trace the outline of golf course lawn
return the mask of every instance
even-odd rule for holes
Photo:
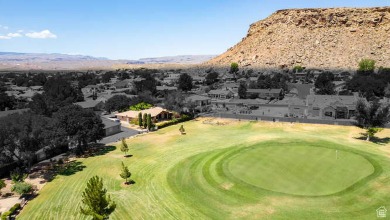
[[[17,219],[90,219],[78,213],[81,202],[81,194],[89,178],[95,175],[101,176],[104,180],[105,187],[118,206],[109,219],[299,219],[376,219],[376,209],[382,206],[390,207],[390,145],[387,140],[390,135],[390,131],[386,129],[377,135],[376,143],[368,142],[361,139],[362,130],[354,127],[283,123],[236,121],[200,118],[183,124],[187,134],[182,136],[178,130],[181,124],[168,127],[156,132],[128,139],[131,157],[125,158],[119,147],[109,147],[101,155],[77,159],[84,168],[80,171],[68,176],[59,175],[42,189],[37,197],[23,209]],[[135,184],[126,187],[119,175],[122,161],[128,166]]]

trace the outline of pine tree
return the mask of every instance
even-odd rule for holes
[[[144,113],[143,118],[143,127],[146,128],[147,128],[147,113]]]
[[[151,114],[148,114],[147,117],[147,127],[149,131],[152,129],[152,123]]]
[[[126,155],[129,150],[128,146],[124,137],[123,139],[122,137],[121,142],[121,146],[120,150],[125,153],[125,157]]]
[[[106,195],[107,191],[103,185],[103,181],[99,176],[94,176],[88,181],[87,186],[82,195],[82,201],[83,205],[79,208],[81,213],[88,216],[92,216],[92,220],[100,220],[107,219],[111,213],[115,210],[116,206],[115,202],[111,201],[110,195]]]
[[[141,128],[143,124],[142,119],[142,114],[143,113],[139,112],[138,117],[138,124]]]
[[[120,174],[121,178],[125,179],[125,184],[129,183],[128,182],[128,180],[131,176],[130,170],[129,172],[127,165],[126,167],[122,161],[122,170]]]

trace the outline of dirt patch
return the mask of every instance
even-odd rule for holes
[[[221,187],[226,190],[230,190],[234,185],[234,183],[226,182],[222,184],[221,183]]]

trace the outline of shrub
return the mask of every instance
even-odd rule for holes
[[[21,195],[31,192],[32,188],[32,185],[29,184],[24,182],[18,182],[12,187],[11,191],[15,192]]]
[[[9,211],[5,212],[4,212],[1,217],[1,220],[7,220],[8,217],[12,215],[13,214]]]
[[[362,59],[359,63],[359,69],[357,70],[364,72],[373,72],[375,69],[375,63],[377,63],[373,60],[369,59]]]
[[[134,118],[130,120],[130,123],[135,125],[139,125],[139,120],[135,118]]]
[[[159,129],[163,128],[179,123],[187,121],[194,119],[193,118],[187,115],[182,115],[181,117],[177,119],[178,118],[173,119],[169,121],[164,122],[157,124],[157,125]]]
[[[15,170],[10,173],[10,176],[13,182],[15,183],[24,181],[25,178],[27,178],[27,174],[24,174],[20,168],[16,168]]]
[[[304,69],[305,68],[299,65],[293,67],[293,72],[299,72],[299,73],[303,71]]]
[[[18,203],[14,205],[9,211],[5,212],[1,215],[1,220],[7,220],[8,217],[12,215],[21,207],[19,203]]]

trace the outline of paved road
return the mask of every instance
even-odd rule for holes
[[[99,143],[107,144],[109,143],[113,143],[118,141],[122,139],[122,138],[126,138],[139,134],[139,131],[132,129],[127,128],[122,126],[121,128],[122,132],[119,133],[114,135],[103,138]]]

